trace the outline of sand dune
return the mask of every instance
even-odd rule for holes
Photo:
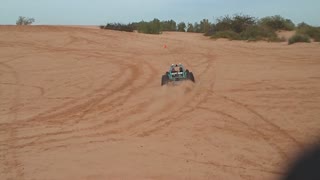
[[[220,40],[215,41],[198,34],[180,33],[165,33],[158,36],[75,27],[49,26],[32,26],[28,27],[0,26],[0,172],[2,179],[185,179],[275,179],[282,175],[286,166],[294,156],[311,142],[319,138],[320,126],[320,47],[318,43],[288,45],[284,43],[275,43],[261,42],[254,43]],[[160,79],[171,63],[184,63],[195,75],[196,83],[185,82],[178,86],[160,87]]]

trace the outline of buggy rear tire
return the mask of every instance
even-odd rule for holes
[[[188,79],[195,83],[195,79],[193,73],[191,72],[190,71],[187,75]]]
[[[168,84],[169,79],[168,75],[162,75],[161,84],[161,86]]]

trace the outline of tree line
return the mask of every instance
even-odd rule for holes
[[[289,19],[287,19],[279,15],[265,17],[260,19],[249,15],[236,14],[232,16],[227,15],[222,17],[216,18],[214,22],[210,22],[208,19],[204,19],[199,22],[192,23],[178,22],[171,20],[161,21],[156,18],[150,21],[143,21],[126,24],[114,23],[110,23],[100,26],[101,29],[108,29],[132,32],[136,31],[140,33],[153,34],[160,34],[164,31],[192,32],[197,33],[202,33],[206,36],[209,36],[214,39],[221,38],[226,38],[232,40],[243,40],[254,41],[261,40],[281,42],[286,40],[278,36],[276,32],[280,30],[284,30],[289,31],[296,30],[297,34],[289,40],[289,44],[302,41],[305,42],[310,42],[311,37],[315,41],[320,41],[320,27],[314,27],[303,22],[297,25],[296,25]]]
[[[160,21],[160,20],[156,18],[151,21],[143,21],[126,24],[118,23],[110,23],[100,26],[101,29],[108,29],[122,31],[132,32],[136,31],[140,33],[153,34],[160,34],[164,31],[192,32],[197,33],[202,33],[206,36],[209,36],[214,39],[225,38],[232,40],[242,40],[253,41],[262,40],[279,42],[287,40],[278,36],[276,32],[280,30],[285,30],[290,31],[295,30],[296,34],[289,39],[288,43],[292,44],[296,42],[309,42],[313,41],[320,42],[320,27],[315,27],[303,22],[296,25],[289,19],[287,19],[279,15],[265,17],[260,19],[247,15],[237,14],[232,16],[227,15],[222,17],[216,18],[214,22],[210,22],[208,19],[204,19],[199,22],[191,23],[180,22],[178,23],[173,20]],[[29,18],[20,16],[16,22],[17,25],[30,25],[36,20],[33,18]]]
[[[292,30],[295,28],[295,24],[289,19],[286,19],[278,15],[274,16],[270,16],[259,19],[248,15],[237,15],[231,16],[227,15],[222,17],[216,18],[215,22],[211,22],[207,19],[204,19],[199,22],[192,23],[188,23],[182,22],[178,23],[173,20],[161,21],[155,17],[152,21],[143,21],[126,24],[116,23],[109,23],[105,25],[100,26],[101,29],[113,29],[117,30],[130,31],[138,30],[139,32],[151,34],[159,34],[164,31],[194,32],[199,33],[207,33],[211,34],[215,31],[220,31],[231,30],[237,33],[241,33],[245,29],[250,26],[258,26],[267,28],[275,30]]]
[[[197,22],[193,24],[194,23],[187,23],[183,22],[177,23],[176,21],[172,20],[160,21],[160,20],[156,18],[151,21],[143,21],[126,24],[118,23],[109,23],[105,25],[101,25],[100,28],[103,29],[109,29],[114,30],[125,31],[130,32],[137,31],[141,33],[152,34],[160,34],[164,31],[190,32],[203,33],[204,33],[209,30],[211,24],[208,19],[204,19],[199,23]]]

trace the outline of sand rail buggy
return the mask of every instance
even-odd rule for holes
[[[162,75],[161,84],[161,86],[166,85],[171,82],[174,82],[186,80],[190,80],[193,82],[195,82],[195,80],[194,76],[192,72],[189,72],[189,70],[185,68],[182,64],[172,64],[170,67],[169,71],[164,75]]]

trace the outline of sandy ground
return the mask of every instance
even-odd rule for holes
[[[165,33],[159,36],[75,27],[32,26],[28,27],[0,26],[0,179],[38,180],[73,179],[215,179],[275,179],[281,176],[295,154],[319,137],[320,127],[320,47],[318,43],[288,45],[284,43],[275,43],[261,42],[252,43],[222,40],[211,40],[198,34],[180,33]],[[195,75],[196,83],[186,82],[176,86],[160,87],[161,76],[172,63],[184,63]]]
[[[284,38],[285,40],[289,40],[291,37],[295,35],[296,31],[278,31],[277,34],[279,38]]]

